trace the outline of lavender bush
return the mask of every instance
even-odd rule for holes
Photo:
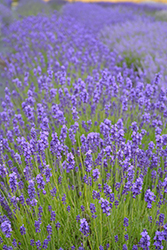
[[[61,11],[62,6],[66,4],[68,2],[65,0],[50,0],[48,3],[50,7],[52,10],[56,10]]]
[[[13,20],[13,15],[10,9],[6,6],[0,2],[0,25],[1,25],[0,29],[4,28],[1,26],[5,26],[10,24]],[[2,32],[1,29],[0,32]]]
[[[60,249],[77,250],[98,249],[167,249],[167,127],[167,90],[163,85],[163,76],[158,72],[151,78],[143,71],[139,72],[135,70],[134,66],[123,62],[124,55],[117,52],[113,47],[112,51],[99,37],[99,32],[105,25],[112,24],[114,29],[116,21],[122,26],[124,21],[130,20],[125,11],[125,6],[108,9],[109,13],[113,13],[109,20],[105,17],[107,10],[97,5],[92,11],[92,5],[75,4],[64,6],[61,14],[55,12],[49,16],[44,15],[30,16],[14,22],[5,33],[5,43],[14,49],[10,54],[10,62],[6,60],[5,76],[8,80],[8,85],[5,89],[5,98],[1,101],[0,124],[0,243],[1,249]],[[138,22],[141,15],[146,18],[144,13],[135,9],[136,13],[133,18]],[[102,23],[96,18],[101,14]],[[81,15],[76,14],[79,9]]]
[[[113,49],[119,54],[123,56],[123,62],[125,59],[128,63],[129,58],[131,61],[129,62],[135,64],[139,72],[142,70],[146,76],[148,81],[158,72],[161,72],[163,85],[165,85],[167,80],[167,72],[166,68],[167,56],[166,46],[167,36],[167,27],[166,22],[159,21],[148,19],[149,18],[144,19],[139,17],[138,20],[133,21],[128,21],[121,24],[122,25],[118,24],[114,26],[108,26],[104,28],[101,32],[100,36],[105,43],[112,49]],[[151,46],[149,45],[151,41]]]

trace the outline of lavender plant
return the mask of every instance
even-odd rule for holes
[[[154,77],[157,72],[161,72],[162,78],[162,82],[165,86],[167,79],[167,75],[166,66],[167,56],[165,42],[167,38],[166,35],[166,22],[159,21],[148,19],[149,18],[144,19],[139,17],[139,19],[134,21],[135,22],[128,21],[122,24],[118,24],[114,26],[108,26],[101,30],[101,37],[105,43],[113,49],[119,54],[123,56],[123,61],[126,61],[128,65],[134,63],[139,74],[144,73],[148,81]],[[151,46],[149,45],[151,40]]]
[[[128,68],[124,62],[119,68],[117,64],[122,61],[122,55],[110,50],[99,38],[97,29],[87,23],[85,15],[81,15],[80,22],[78,16],[71,17],[71,6],[65,6],[61,16],[56,12],[50,16],[40,15],[24,18],[13,23],[6,32],[5,42],[13,48],[10,62],[6,62],[5,74],[8,79],[9,86],[5,88],[5,96],[1,103],[0,122],[0,245],[2,249],[83,249],[167,249],[167,144],[167,89],[162,87],[161,76],[158,72],[148,83],[144,74],[139,75],[132,67]],[[74,13],[83,7],[90,13],[97,15],[107,13],[99,6],[91,12],[90,5],[73,4]],[[121,22],[121,8],[117,7],[114,11],[118,11],[118,22]],[[95,24],[101,29],[101,25],[95,17]]]
[[[4,25],[6,28],[6,25],[9,25],[13,20],[13,14],[9,8],[2,3],[0,1],[0,35],[1,37],[1,33]]]

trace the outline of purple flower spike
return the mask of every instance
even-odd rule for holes
[[[110,215],[110,211],[111,207],[109,205],[109,201],[102,198],[101,198],[99,202],[100,204],[101,202],[101,208],[103,211],[104,214],[105,212],[107,217],[108,216]]]
[[[139,244],[142,249],[149,250],[150,242],[150,236],[149,236],[147,231],[146,230],[145,228],[142,233],[141,232],[142,238],[140,240]]]
[[[156,247],[154,248],[160,250],[164,248],[162,245],[162,241],[165,240],[164,233],[165,232],[160,231],[156,231],[156,234],[154,238],[155,241],[153,245]]]
[[[1,228],[2,231],[8,239],[9,237],[10,239],[11,235],[12,230],[11,225],[9,221],[4,221],[3,223],[2,221]]]
[[[93,175],[92,173],[94,181],[97,181],[99,177],[100,173],[99,169],[95,169],[92,171]]]
[[[152,202],[155,201],[156,197],[153,192],[150,191],[150,189],[148,189],[145,194],[145,200],[148,204],[147,203],[147,208],[149,208],[149,210],[152,206]]]
[[[85,236],[87,237],[89,234],[89,226],[85,218],[84,218],[80,220],[81,224],[80,225],[80,230],[84,235]]]
[[[25,235],[26,234],[26,230],[24,226],[24,224],[20,227],[20,231],[21,235]]]
[[[10,187],[12,191],[13,194],[17,189],[17,176],[15,172],[9,175],[10,179],[9,178]]]

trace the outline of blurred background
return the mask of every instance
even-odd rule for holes
[[[140,2],[144,2],[155,3],[153,2],[157,3],[155,2],[162,3],[167,3],[167,0],[159,0],[151,1],[147,0],[149,1],[145,0],[133,0],[129,1],[130,2],[137,2],[135,3]],[[124,0],[104,0],[104,2],[128,2],[128,1]],[[88,2],[103,2],[102,0],[81,0],[79,1]],[[19,0],[13,0],[13,1],[11,0],[13,6],[16,6],[17,5]],[[54,0],[52,0],[42,0],[45,2],[50,2]],[[75,2],[78,0],[67,0],[70,2]],[[27,0],[28,3],[29,0]],[[56,3],[56,0],[55,1]]]

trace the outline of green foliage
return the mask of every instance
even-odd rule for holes
[[[162,11],[158,11],[154,13],[155,17],[155,19],[159,21],[163,21],[167,22],[167,10],[160,10]]]
[[[47,14],[49,14],[51,10],[51,9],[48,4],[41,1],[35,1],[29,0],[31,1],[24,1],[19,3],[16,9],[16,14],[23,16],[29,16],[33,15],[33,16],[37,15],[42,12],[42,13]]]

